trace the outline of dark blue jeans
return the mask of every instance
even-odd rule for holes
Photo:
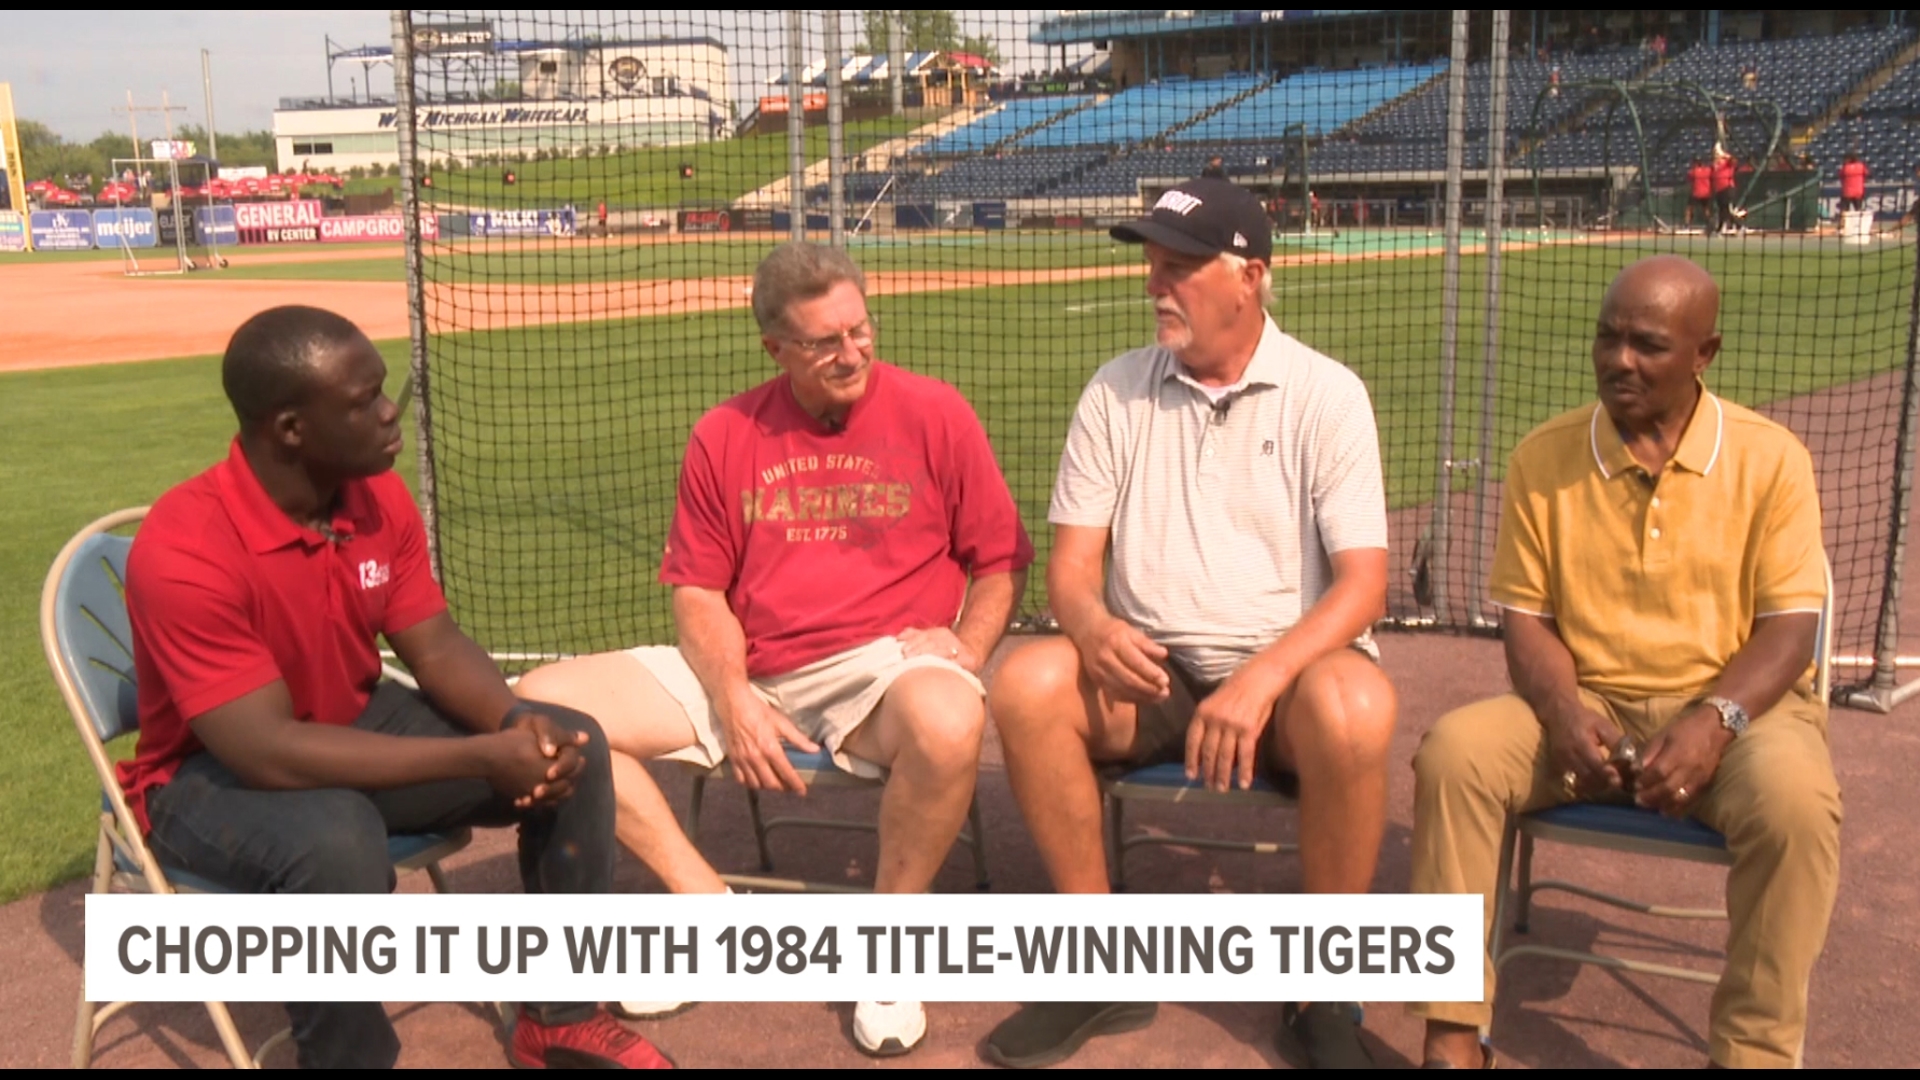
[[[397,880],[387,850],[388,834],[518,825],[520,874],[527,893],[604,893],[611,889],[614,858],[614,798],[607,744],[598,724],[588,715],[544,704],[540,709],[561,726],[591,735],[572,797],[551,809],[520,811],[482,779],[445,780],[380,791],[333,790],[267,791],[250,789],[209,753],[186,759],[174,779],[148,796],[149,843],[161,865],[191,872],[244,893],[387,893]],[[400,1044],[380,1003],[290,1003],[286,1005],[302,1068],[391,1068]],[[389,682],[374,693],[356,728],[412,738],[470,738],[469,730],[440,714],[422,695]],[[542,1023],[567,1024],[591,1018],[598,1003],[527,1005],[528,1011]]]

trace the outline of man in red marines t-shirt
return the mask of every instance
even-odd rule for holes
[[[280,307],[256,315],[236,331],[224,357],[221,380],[241,426],[225,460],[164,494],[150,511],[129,553],[127,587],[141,728],[135,758],[120,765],[120,782],[159,862],[241,893],[385,893],[395,885],[388,834],[518,824],[523,885],[530,894],[605,893],[612,887],[614,790],[605,740],[590,715],[517,699],[489,657],[455,625],[429,566],[422,518],[392,465],[402,445],[398,406],[385,394],[386,365],[351,321],[310,307]],[[593,1003],[523,1005],[507,1051],[516,1067],[671,1067],[668,1059]],[[382,1003],[288,1003],[299,1064],[308,1068],[386,1068],[400,1048]],[[383,635],[417,680],[420,692],[382,681],[376,635]]]
[[[958,834],[972,797],[985,718],[980,672],[1018,602],[1033,550],[979,420],[952,386],[875,360],[875,330],[860,269],[839,250],[796,242],[778,247],[756,270],[751,305],[779,376],[712,409],[694,425],[660,578],[672,586],[679,647],[646,647],[566,661],[526,675],[521,693],[590,711],[602,722],[614,751],[620,838],[675,892],[722,892],[724,884],[686,837],[641,762],[667,757],[711,766],[728,759],[739,782],[755,790],[805,792],[781,745],[828,753],[845,772],[887,779],[880,818],[876,892],[925,892]],[[923,1038],[927,1022],[918,1002],[861,1002],[855,1007],[855,1045],[875,1056],[905,1053]],[[681,1003],[629,1003],[628,1015],[659,1015]]]

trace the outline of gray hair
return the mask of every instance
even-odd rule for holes
[[[793,303],[820,298],[842,282],[851,282],[865,297],[866,283],[862,269],[842,250],[800,241],[779,244],[756,268],[752,288],[751,307],[760,329],[767,334],[784,327],[788,310]]]
[[[1274,302],[1273,286],[1270,266],[1266,263],[1260,263],[1262,270],[1258,291],[1258,297],[1262,308],[1271,308]],[[1251,261],[1245,257],[1229,252],[1224,252],[1218,257],[1225,261],[1231,271],[1237,275]]]

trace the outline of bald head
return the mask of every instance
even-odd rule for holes
[[[1622,430],[1643,429],[1653,424],[1684,423],[1697,400],[1698,380],[1719,351],[1721,340],[1716,328],[1720,293],[1711,275],[1693,262],[1675,255],[1660,255],[1633,263],[1619,273],[1603,297],[1593,344],[1593,361],[1601,400]]]
[[[1603,308],[1659,309],[1667,318],[1679,320],[1689,332],[1704,338],[1715,335],[1720,298],[1717,284],[1709,273],[1692,261],[1677,255],[1658,255],[1630,264],[1617,275],[1603,298]]]

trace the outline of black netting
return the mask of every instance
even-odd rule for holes
[[[805,118],[799,226],[811,240],[843,242],[867,271],[885,359],[955,383],[982,417],[1044,560],[1047,498],[1073,403],[1097,366],[1154,333],[1139,251],[1107,237],[1171,184],[1216,167],[1266,200],[1275,226],[1274,316],[1283,329],[1351,366],[1367,381],[1378,413],[1393,529],[1393,618],[1462,628],[1492,618],[1482,596],[1506,454],[1530,426],[1594,396],[1588,344],[1601,291],[1626,262],[1659,251],[1696,257],[1721,279],[1726,343],[1710,385],[1792,426],[1816,453],[1845,653],[1870,649],[1886,578],[1916,248],[1892,188],[1875,187],[1879,219],[1857,243],[1841,236],[1833,206],[1839,158],[1860,150],[1880,183],[1910,181],[1920,149],[1893,118],[1913,109],[1912,31],[1881,29],[1792,42],[1707,45],[1687,18],[1629,31],[1517,18],[1508,39],[1504,120],[1497,120],[1491,14],[1472,14],[1464,72],[1458,280],[1446,276],[1451,13],[1397,12],[1264,20],[1259,12],[907,12],[893,56],[882,12],[804,12],[791,50],[792,12],[593,13],[412,11],[419,199],[439,233],[422,244],[430,467],[441,569],[457,614],[492,649],[552,654],[672,639],[667,592],[655,582],[688,428],[702,411],[774,374],[745,303],[753,265],[795,227],[788,103]],[[1688,216],[1687,168],[1717,146],[1742,161],[1728,236]],[[1489,194],[1502,196],[1494,327],[1489,328]],[[831,156],[830,67],[839,71],[843,152]],[[1040,615],[1046,599],[1038,566],[1025,611]],[[1493,138],[1507,181],[1489,192]],[[1458,295],[1451,346],[1443,296]]]

